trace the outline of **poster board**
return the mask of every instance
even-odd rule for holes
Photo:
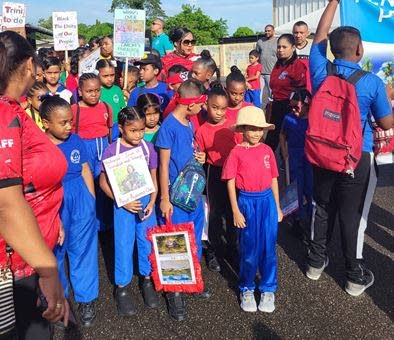
[[[53,25],[53,29],[54,47],[55,51],[62,51],[73,50],[79,47],[78,37],[78,31],[77,12],[73,11],[68,12],[52,12]]]
[[[96,65],[97,63],[100,59],[100,49],[98,48],[95,50],[87,56],[79,61],[78,73],[81,75],[84,73],[91,73],[96,71]]]
[[[146,159],[141,146],[140,146],[118,154],[103,161],[104,166],[118,207],[122,207],[126,204],[152,193],[155,189],[150,172],[149,171]]]
[[[1,31],[9,30],[14,31],[18,33],[24,37],[26,37],[25,25],[26,21],[26,6],[22,3],[18,3],[4,2],[3,4],[2,11],[3,15],[2,16],[2,24]]]
[[[144,55],[145,41],[145,10],[123,9],[115,9],[114,14],[114,33],[113,37],[114,47],[114,56],[126,58],[140,58]]]

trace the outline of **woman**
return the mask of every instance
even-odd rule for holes
[[[267,108],[267,115],[269,118],[270,123],[275,124],[275,130],[269,131],[265,143],[271,147],[274,152],[275,152],[279,142],[279,135],[283,120],[286,114],[290,112],[289,103],[290,94],[296,90],[296,89],[306,87],[306,66],[297,58],[295,40],[294,36],[290,34],[284,34],[279,37],[277,45],[277,57],[278,59],[271,74],[270,85],[272,93],[273,101]]]
[[[15,32],[5,31],[0,34],[0,190],[0,265],[3,269],[6,264],[6,242],[15,251],[11,257],[11,267],[14,277],[14,295],[16,318],[16,331],[19,339],[47,339],[51,337],[49,321],[55,322],[63,318],[67,324],[69,307],[65,298],[58,276],[56,261],[51,249],[58,242],[60,223],[58,212],[62,201],[63,193],[61,181],[66,171],[67,164],[59,149],[54,145],[27,115],[18,103],[19,99],[34,83],[36,70],[35,51],[27,41]],[[41,302],[45,298],[48,306],[41,305],[41,311],[37,306],[39,289],[41,293]]]
[[[163,71],[166,77],[168,77],[168,70],[174,65],[181,65],[185,67],[190,71],[191,71],[194,60],[195,62],[200,56],[192,52],[196,43],[196,42],[191,31],[185,28],[175,28],[170,31],[169,36],[175,47],[175,51],[161,58],[163,65]]]

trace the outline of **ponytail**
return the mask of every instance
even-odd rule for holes
[[[230,68],[231,72],[227,77],[226,80],[226,87],[228,88],[232,81],[246,84],[246,80],[244,76],[237,66],[234,65]]]

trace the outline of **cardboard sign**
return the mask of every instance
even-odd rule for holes
[[[78,33],[77,12],[52,12],[53,25],[53,29],[54,47],[55,51],[62,51],[73,50],[79,47],[78,39]]]
[[[145,11],[141,10],[125,9],[115,9],[114,26],[114,56],[128,58],[140,58],[144,55],[145,41]]]
[[[4,2],[3,5],[3,12],[1,27],[1,31],[9,30],[14,31],[20,34],[26,38],[25,26],[26,18],[26,8],[25,4],[20,3],[16,3]]]
[[[97,62],[100,60],[100,48],[98,48],[86,57],[80,60],[79,63],[78,73],[81,75],[85,73],[91,73],[96,71],[96,66]]]

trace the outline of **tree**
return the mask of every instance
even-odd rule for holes
[[[184,27],[192,31],[194,37],[197,41],[197,44],[202,45],[217,44],[219,39],[227,35],[228,28],[226,20],[221,19],[217,20],[214,20],[203,12],[201,9],[190,5],[182,5],[182,11],[176,15],[168,18],[166,21],[166,30],[170,30],[171,28]]]
[[[117,8],[122,8],[141,9],[145,9],[147,18],[151,18],[150,19],[159,17],[160,18],[166,18],[166,15],[164,11],[161,6],[161,0],[112,0],[112,4],[110,10],[111,13]]]
[[[251,36],[255,35],[254,31],[248,27],[238,27],[236,31],[234,32],[233,37],[238,37]]]

